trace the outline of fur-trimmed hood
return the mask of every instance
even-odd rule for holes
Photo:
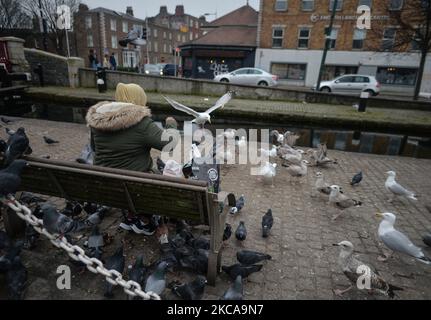
[[[135,104],[119,102],[109,102],[105,101],[97,104],[90,108],[86,117],[87,125],[92,128],[103,131],[117,131],[129,128],[137,124],[147,117],[151,117],[151,111],[148,107],[135,105]]]

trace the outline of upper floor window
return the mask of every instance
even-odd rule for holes
[[[337,2],[336,11],[341,11],[343,6],[343,0],[338,0]],[[334,1],[336,0],[330,0],[329,7],[329,11],[331,11],[331,13],[334,6]]]
[[[283,45],[284,29],[280,27],[275,27],[273,28],[272,41],[272,47],[275,48],[282,48]]]
[[[172,34],[173,33],[169,32],[169,40],[172,40]]]
[[[190,32],[189,35],[189,40],[192,41],[193,39],[193,32]]]
[[[385,29],[383,34],[382,49],[385,50],[392,50],[394,47],[395,41],[396,29],[394,28],[389,28]]]
[[[115,19],[111,19],[110,22],[111,27],[111,31],[117,31],[117,21]]]
[[[93,39],[93,35],[89,34],[87,36],[87,47],[92,47],[94,46]]]
[[[86,16],[85,21],[86,30],[87,29],[91,29],[92,27],[92,17],[90,16]]]
[[[124,21],[123,20],[122,26],[122,30],[124,33],[128,33],[129,29],[128,31],[128,22]]]
[[[305,11],[313,11],[314,9],[314,0],[302,0],[302,10]]]
[[[359,6],[357,7],[362,6],[364,5],[370,7],[368,8],[372,8],[372,0],[359,0],[358,5]]]
[[[309,44],[310,32],[310,28],[306,27],[304,27],[299,29],[298,38],[298,48],[300,48],[304,49],[308,48]]]
[[[328,40],[329,42],[330,40],[329,49],[335,49],[336,45],[336,43],[338,35],[338,30],[337,28],[333,28],[328,38]],[[325,28],[325,33],[327,36],[329,32],[329,28]]]
[[[118,42],[117,35],[112,35],[111,38],[112,47],[113,49],[117,49],[118,47]]]
[[[192,19],[190,19],[189,24],[190,27],[193,27],[194,23]]]
[[[275,5],[275,11],[286,11],[288,8],[288,0],[276,0]]]
[[[364,41],[366,37],[366,30],[362,29],[355,29],[354,32],[353,39],[353,43],[352,48],[355,49],[363,49],[364,45]]]
[[[401,10],[403,6],[404,2],[403,0],[390,0],[389,6],[389,10]]]
[[[166,39],[167,35],[166,31],[164,31],[163,34],[163,38]]]
[[[154,29],[153,32],[154,37],[157,38],[157,29]]]

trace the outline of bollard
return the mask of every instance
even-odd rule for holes
[[[41,64],[39,63],[35,69],[34,68],[34,73],[38,75],[41,88],[42,87],[44,87],[44,79],[43,68]]]
[[[361,92],[359,105],[358,112],[366,112],[366,110],[368,99],[370,95],[370,93],[368,92]]]
[[[107,86],[106,73],[106,69],[99,66],[96,72],[97,80],[97,84],[99,92],[99,93],[103,93],[107,91]]]

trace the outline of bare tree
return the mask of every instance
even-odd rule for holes
[[[79,7],[80,0],[39,0],[41,1],[33,0],[24,0],[23,3],[24,8],[33,16],[40,17],[40,13],[42,13],[43,17],[46,21],[48,36],[52,43],[55,44],[56,50],[58,54],[65,55],[64,45],[65,41],[65,29],[58,29],[57,21],[58,17],[57,12],[57,8],[62,5],[66,5],[70,7],[71,12],[71,16],[73,19],[73,13],[77,11]]]
[[[31,27],[32,22],[30,17],[26,14],[19,0],[0,0],[0,29],[12,29],[27,28]]]
[[[389,21],[379,23],[373,22],[371,37],[376,38],[371,42],[370,49],[377,51],[388,51],[395,52],[416,51],[420,53],[420,62],[414,94],[414,99],[417,100],[420,93],[426,60],[427,55],[431,49],[431,0],[392,0],[380,1],[374,1],[375,5],[374,10],[382,12],[388,12],[389,16]],[[394,26],[393,30],[387,26]]]

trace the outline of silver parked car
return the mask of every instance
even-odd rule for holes
[[[228,82],[233,84],[267,86],[277,86],[278,76],[270,74],[269,73],[257,68],[241,68],[229,73],[219,75],[214,78],[214,81],[221,82]]]
[[[351,74],[349,75],[344,75],[330,81],[322,81],[320,86],[319,91],[324,92],[330,92],[344,94],[359,94],[362,92],[369,92],[371,96],[377,96],[380,92],[380,84],[374,76],[364,75]],[[313,86],[313,90],[316,90],[317,84]]]

